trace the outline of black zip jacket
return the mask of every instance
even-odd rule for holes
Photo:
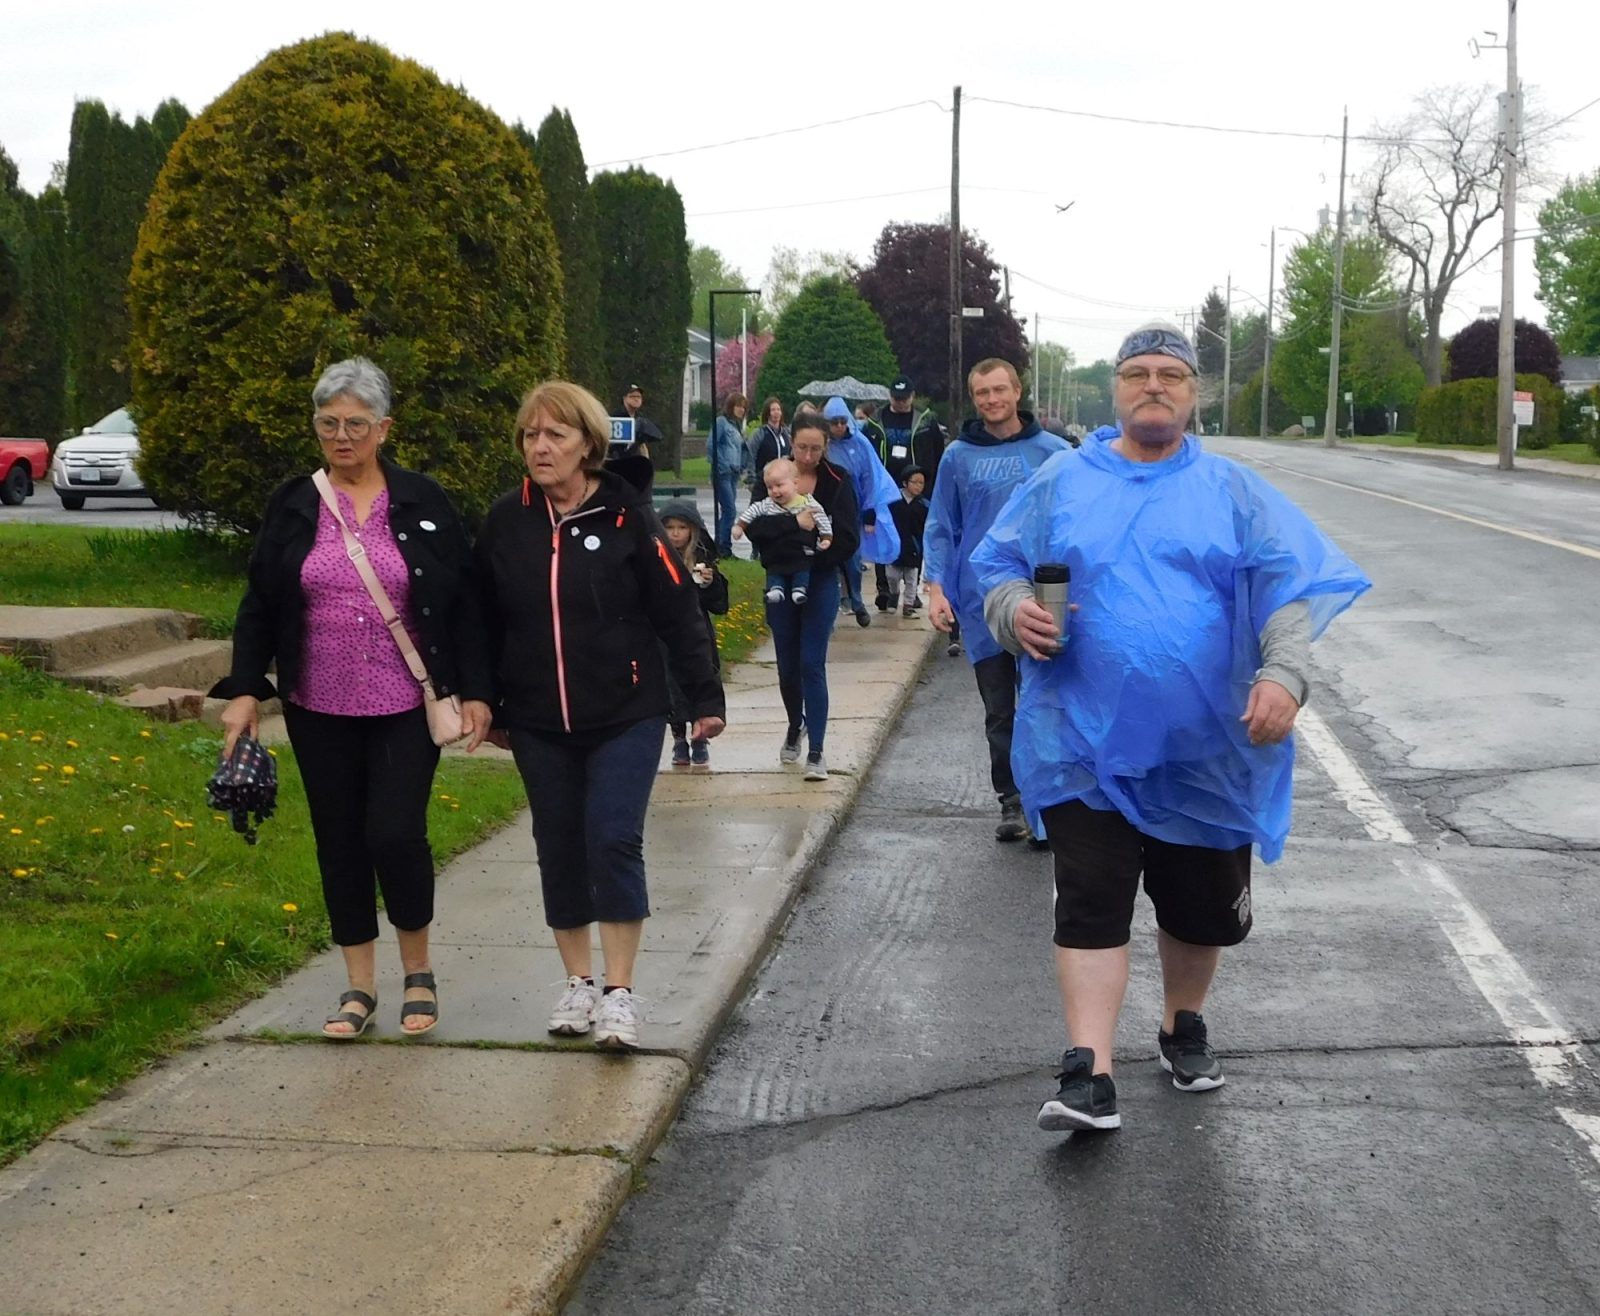
[[[925,497],[919,496],[913,499],[907,499],[903,496],[889,508],[900,539],[901,551],[894,564],[902,568],[921,567],[923,563],[923,542],[930,505]]]
[[[763,473],[765,465],[781,456],[791,456],[789,431],[787,426],[781,426],[775,430],[768,424],[764,424],[749,441],[752,453],[752,468],[749,475],[748,484],[754,501],[766,496]]]
[[[693,581],[669,545],[648,496],[608,470],[599,472],[597,493],[567,516],[554,520],[548,500],[532,481],[495,501],[474,548],[488,623],[497,697],[496,726],[546,732],[584,733],[621,727],[669,712],[664,650],[693,717],[725,716],[724,696],[715,663],[715,651]]]
[[[417,632],[413,637],[437,694],[487,702],[492,698],[491,674],[469,540],[462,522],[445,492],[432,478],[379,459],[389,492],[389,524],[409,573],[409,610]],[[245,594],[235,619],[231,673],[210,690],[210,696],[225,699],[249,694],[263,700],[295,692],[303,649],[306,600],[300,583],[301,569],[314,544],[322,502],[310,475],[289,478],[270,498],[251,556]],[[276,661],[276,689],[265,672]]]
[[[833,540],[827,550],[819,550],[809,560],[811,571],[834,569],[850,559],[860,545],[860,520],[858,502],[850,476],[842,469],[825,460],[819,465],[813,495],[832,519]],[[745,534],[757,552],[764,554],[765,543],[778,541],[793,533],[795,524],[791,517],[759,517],[745,525]]]

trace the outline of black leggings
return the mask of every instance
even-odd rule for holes
[[[307,796],[333,941],[342,946],[361,945],[378,937],[374,884],[381,888],[389,922],[401,930],[412,931],[427,927],[433,920],[434,867],[426,829],[427,809],[439,752],[430,737],[423,708],[385,716],[338,716],[311,711],[286,700],[283,705],[286,725]]]

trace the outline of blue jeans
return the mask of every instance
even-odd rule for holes
[[[859,548],[846,563],[841,564],[847,595],[852,611],[859,612],[865,610],[861,594],[861,588],[864,566],[861,552]]]
[[[569,734],[512,729],[511,746],[529,800],[547,924],[554,929],[575,929],[597,921],[622,923],[645,919],[649,913],[642,849],[646,812],[660,757],[666,723],[659,716],[602,732]]]
[[[829,701],[826,666],[827,650],[838,611],[840,590],[837,571],[827,570],[814,573],[812,585],[805,604],[797,606],[788,602],[767,604],[766,614],[776,653],[780,691],[791,729],[797,729],[803,720],[811,752],[821,753],[825,737]]]
[[[794,590],[809,591],[811,576],[810,568],[803,568],[789,573],[768,571],[766,577],[766,589],[770,590],[776,588],[782,591],[786,597],[792,595]]]
[[[719,468],[714,483],[715,512],[714,516],[716,545],[720,556],[732,556],[732,529],[737,517],[736,499],[737,491],[737,472],[724,466]]]

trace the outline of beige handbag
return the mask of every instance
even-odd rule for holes
[[[318,470],[312,477],[318,491],[342,532],[347,553],[366,587],[412,674],[422,687],[426,717],[433,743],[442,746],[460,740],[466,733],[461,698],[455,694],[442,699],[435,694],[431,679],[395,608],[372,567],[362,546],[342,517],[332,485],[325,471]]]

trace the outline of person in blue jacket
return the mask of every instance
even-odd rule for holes
[[[999,842],[1016,842],[1030,835],[1011,765],[1017,678],[1017,660],[996,642],[983,623],[983,596],[977,588],[969,558],[1012,492],[1048,459],[1070,448],[1064,440],[1043,431],[1032,414],[1019,410],[1023,390],[1014,365],[994,357],[978,362],[968,374],[968,388],[980,417],[967,421],[954,442],[945,449],[926,525],[924,540],[924,579],[929,595],[929,620],[947,634],[958,621],[983,704],[992,782],[1002,814],[994,835]]]
[[[732,529],[737,515],[736,492],[739,481],[745,474],[750,458],[743,436],[743,427],[748,407],[744,394],[732,393],[725,402],[722,413],[716,418],[712,438],[715,546],[719,555],[725,558],[732,557]]]
[[[859,626],[868,627],[872,622],[861,595],[862,561],[892,563],[900,553],[900,543],[890,510],[901,495],[878,455],[872,440],[863,434],[851,410],[842,398],[836,397],[828,401],[822,411],[829,428],[828,460],[850,473],[860,508],[860,548],[843,567],[849,604]]]
[[[1371,585],[1365,576],[1292,502],[1253,471],[1204,449],[1185,429],[1198,396],[1195,349],[1176,327],[1154,323],[1130,334],[1117,353],[1114,389],[1121,430],[1090,434],[1078,451],[1053,458],[1010,498],[971,557],[975,586],[984,595],[987,626],[1007,649],[1024,655],[1013,764],[1029,821],[1045,827],[1054,856],[1056,964],[1071,1047],[1063,1056],[1058,1095],[1043,1103],[1036,1120],[1046,1130],[1119,1128],[1110,1050],[1128,978],[1130,926],[1140,878],[1155,907],[1165,1006],[1158,1037],[1160,1064],[1181,1092],[1211,1091],[1225,1082],[1200,1013],[1224,946],[1241,943],[1251,930],[1251,846],[1269,863],[1279,858],[1289,826],[1295,717],[1306,699],[1310,641]],[[1034,572],[1045,563],[1067,567],[1072,603],[1063,633],[1034,596]]]

